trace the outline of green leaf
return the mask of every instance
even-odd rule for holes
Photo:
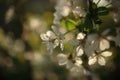
[[[105,7],[98,7],[97,11],[98,9],[98,15],[101,16],[108,15],[109,13],[109,9]]]
[[[102,20],[97,16],[93,18],[95,19],[94,20],[95,24],[101,24],[102,22]]]
[[[83,26],[84,27],[83,30],[85,33],[90,33],[92,31],[93,27],[92,19],[91,18],[89,14],[88,14],[85,19]]]
[[[67,20],[62,20],[61,23],[62,26],[66,28],[70,31],[76,28],[77,22],[73,21],[75,20],[69,19],[65,19]]]
[[[92,3],[92,9],[97,9],[97,4],[96,3]]]

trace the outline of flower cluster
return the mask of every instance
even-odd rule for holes
[[[50,30],[45,33],[46,34],[42,34],[40,35],[41,39],[45,42],[42,43],[45,43],[47,47],[47,51],[48,50],[51,52],[49,53],[53,53],[53,49],[57,47],[57,46],[61,46],[60,47],[63,52],[63,49],[64,45],[63,47],[64,34],[63,34],[60,32],[58,30],[56,26],[52,26],[51,29],[52,27],[52,31],[50,31]]]
[[[109,7],[104,6],[108,4],[109,4],[110,0],[104,0],[106,1],[105,5],[100,5],[99,3],[103,0],[98,0],[97,2],[94,0],[87,0],[88,2],[87,7],[83,8],[79,5],[74,3],[76,2],[74,1],[80,1],[78,0],[60,0],[56,7],[55,6],[56,11],[54,14],[54,22],[53,22],[55,26],[51,26],[52,30],[47,31],[45,34],[41,34],[40,36],[44,43],[46,44],[47,48],[50,52],[51,53],[53,53],[53,50],[58,46],[59,46],[62,52],[57,55],[58,63],[58,64],[62,66],[65,65],[67,69],[68,69],[73,72],[77,72],[84,73],[88,72],[91,70],[88,68],[86,68],[86,66],[89,67],[95,64],[97,64],[101,66],[105,66],[107,62],[107,61],[113,54],[114,53],[110,50],[113,45],[111,45],[111,41],[113,41],[116,45],[120,47],[120,28],[117,28],[116,32],[116,36],[114,36],[111,34],[109,33],[111,32],[113,28],[115,29],[115,27],[110,28],[111,27],[108,27],[103,30],[101,30],[101,25],[103,22],[101,18],[99,17],[104,16],[105,16],[109,14]],[[67,55],[64,49],[64,45],[63,41],[67,38],[64,36],[68,33],[70,33],[72,32],[75,37],[75,38],[68,41],[68,45],[69,44],[73,46],[73,51],[68,53]],[[59,26],[64,26],[65,29],[69,31],[65,33],[63,35],[63,33],[59,31]],[[63,22],[61,21],[64,20]],[[118,22],[118,19],[117,20]]]

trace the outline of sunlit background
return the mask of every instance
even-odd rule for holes
[[[46,49],[40,38],[40,34],[45,32],[50,28],[53,23],[55,8],[54,8],[58,0],[0,0],[0,80],[89,80],[83,75],[73,75],[63,66],[59,66],[55,57],[57,53],[57,52],[52,56],[50,56],[48,51]],[[92,75],[94,79],[95,80],[119,80],[116,78],[120,78],[120,53],[119,48],[115,49],[111,49],[116,53],[118,54],[114,55],[113,56],[113,60],[108,63],[105,67],[98,67],[94,70],[94,74]],[[114,22],[112,19],[111,12],[110,15],[109,15],[104,18],[103,19],[105,23],[101,25],[103,26],[101,30],[106,28],[104,27],[109,26],[115,26]],[[70,45],[66,45],[65,49],[71,49]],[[68,39],[67,37],[68,41],[71,35],[72,38],[72,34],[68,34]],[[59,48],[58,51],[59,53]]]

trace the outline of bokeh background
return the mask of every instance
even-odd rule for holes
[[[47,51],[40,38],[40,34],[45,32],[50,28],[53,23],[54,18],[53,14],[55,11],[54,7],[55,7],[57,0],[0,0],[0,80],[87,80],[89,79],[85,77],[87,76],[72,76],[72,73],[69,73],[69,70],[68,70],[64,67],[59,66],[54,56],[50,56],[48,51]],[[107,67],[99,67],[93,71],[95,71],[94,75],[93,73],[94,80],[119,80],[120,78],[120,59],[119,48],[115,48],[115,51],[113,48],[114,53],[117,55],[113,55],[113,61],[108,65],[111,67],[105,66]],[[105,24],[102,24],[102,26],[111,26],[115,26],[114,22],[112,19],[111,15],[109,15],[103,18]],[[69,50],[69,46],[67,46],[68,48]]]

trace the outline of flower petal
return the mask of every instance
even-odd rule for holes
[[[85,38],[86,34],[82,33],[78,33],[77,38],[79,40],[81,40]]]
[[[49,39],[47,35],[45,34],[40,34],[41,39],[44,41],[48,41]]]
[[[98,64],[101,64],[99,65],[104,66],[106,63],[105,59],[103,57],[99,56],[98,59]]]
[[[62,16],[66,16],[65,17],[69,15],[70,11],[70,7],[68,6],[63,6],[62,9],[63,7],[62,12],[60,12]]]
[[[55,39],[56,37],[56,35],[51,31],[47,31],[46,35],[51,39]]]
[[[102,56],[107,57],[111,56],[112,54],[113,53],[109,51],[105,51],[101,53]]]
[[[75,60],[75,65],[80,66],[82,66],[80,65],[84,62],[81,60],[81,58],[76,57]]]
[[[63,65],[67,64],[68,60],[66,55],[62,53],[61,53],[57,55],[58,63],[59,65]]]
[[[95,57],[91,57],[90,55],[89,59],[88,64],[91,65],[95,64],[97,60],[97,59],[96,55]]]
[[[62,42],[60,42],[60,43],[60,48],[63,52],[64,46]]]
[[[98,34],[91,34],[87,36],[87,42],[91,43],[97,40],[95,39],[98,39]]]
[[[59,44],[59,40],[56,39],[54,42],[54,48],[56,48]]]
[[[78,56],[82,56],[84,53],[83,48],[80,46],[79,45],[76,49],[76,55]]]
[[[57,27],[53,25],[51,27],[53,31],[56,35],[59,35],[60,33]]]
[[[77,66],[73,66],[70,70],[73,74],[74,73],[82,72],[82,69],[81,68]]]
[[[46,46],[47,46],[47,50],[51,52],[49,53],[52,54],[53,53],[54,45],[52,42],[45,42]]]
[[[108,41],[105,39],[101,39],[100,42],[100,47],[99,45],[100,49],[101,51],[102,49],[102,51],[109,48],[110,46],[109,41]]]
[[[66,66],[67,69],[71,69],[74,65],[72,61],[68,60]]]

